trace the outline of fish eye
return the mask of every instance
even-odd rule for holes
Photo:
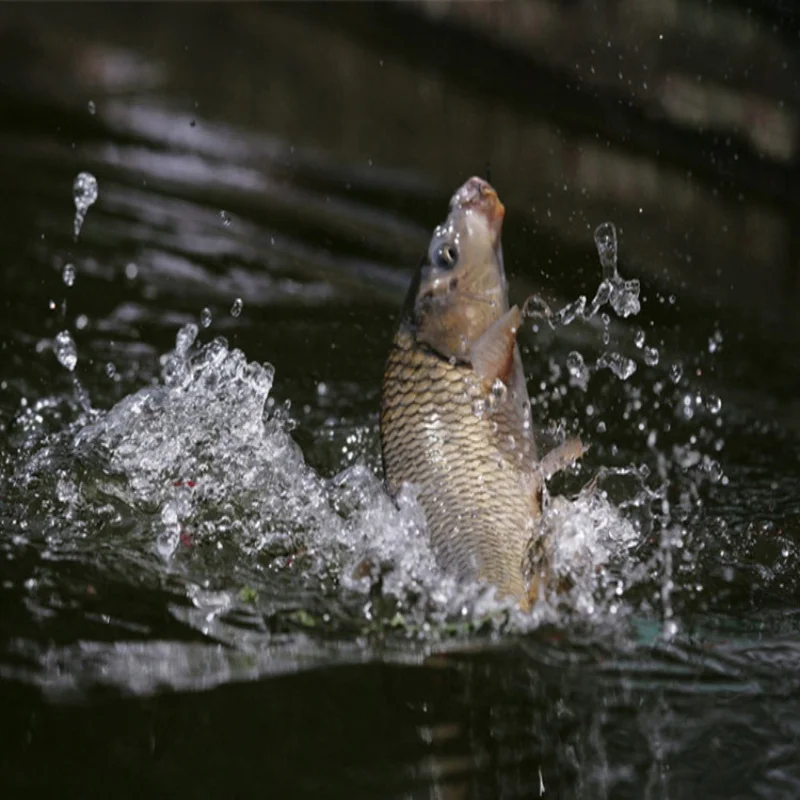
[[[445,269],[452,269],[458,261],[458,250],[452,243],[445,243],[438,248],[435,255],[435,265],[440,268]]]

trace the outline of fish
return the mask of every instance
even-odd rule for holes
[[[549,577],[546,549],[538,539],[545,480],[574,461],[584,453],[579,437],[569,440],[539,459],[530,403],[517,337],[524,317],[518,306],[509,304],[501,237],[505,208],[492,185],[478,177],[471,177],[452,195],[446,220],[435,228],[427,251],[414,274],[386,362],[381,391],[380,435],[385,487],[394,498],[406,483],[414,486],[425,517],[434,555],[445,570],[463,581],[482,581],[493,586],[500,596],[517,598],[524,608],[534,603]]]

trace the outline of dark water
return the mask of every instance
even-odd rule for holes
[[[0,18],[1,297],[0,448],[0,781],[4,794],[242,796],[257,792],[279,797],[796,797],[800,792],[800,472],[797,75],[796,19],[779,9],[686,3],[670,15],[657,4],[509,4],[470,4],[456,30],[453,3],[438,9],[268,5],[7,7]],[[530,392],[545,441],[576,427],[593,447],[578,473],[554,482],[551,522],[561,532],[559,558],[575,587],[526,617],[475,586],[456,586],[434,563],[412,496],[395,509],[381,493],[377,414],[383,360],[410,273],[457,184],[488,169],[507,207],[505,253],[515,301],[537,292],[554,312],[596,292],[603,276],[592,233],[604,221],[616,224],[621,277],[640,280],[640,312],[621,316],[607,303],[589,320],[530,320],[523,341]],[[99,192],[75,241],[73,184],[80,171],[96,177]],[[527,49],[515,39],[528,8],[539,9]],[[364,556],[378,568],[360,578]]]

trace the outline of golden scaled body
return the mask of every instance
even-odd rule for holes
[[[495,585],[503,593],[522,597],[526,589],[523,566],[538,510],[538,495],[534,490],[532,438],[515,429],[503,399],[493,398],[499,408],[489,414],[487,394],[469,366],[450,363],[426,348],[416,346],[408,330],[401,330],[395,339],[386,368],[383,389],[382,422],[385,476],[390,490],[396,491],[404,481],[414,484],[427,519],[432,545],[441,563],[462,579],[483,579]]]
[[[381,440],[387,489],[394,495],[404,483],[414,484],[427,521],[433,547],[440,564],[464,580],[485,580],[505,595],[517,596],[523,605],[534,600],[547,565],[531,561],[530,553],[543,552],[537,545],[542,483],[548,474],[581,454],[580,442],[571,441],[537,461],[529,401],[516,336],[522,317],[516,306],[509,308],[500,234],[505,210],[492,186],[478,178],[471,178],[453,195],[447,220],[435,229],[428,252],[414,277],[384,373],[381,414]]]

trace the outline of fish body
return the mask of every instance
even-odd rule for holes
[[[500,593],[526,599],[530,590],[529,551],[541,512],[542,465],[537,458],[529,399],[516,336],[522,318],[517,306],[509,307],[501,241],[504,208],[493,188],[484,180],[472,177],[453,195],[447,220],[435,230],[429,248],[414,278],[388,358],[382,386],[381,439],[386,485],[392,495],[405,483],[414,484],[427,521],[434,552],[442,565],[463,580],[482,580],[494,585]]]

